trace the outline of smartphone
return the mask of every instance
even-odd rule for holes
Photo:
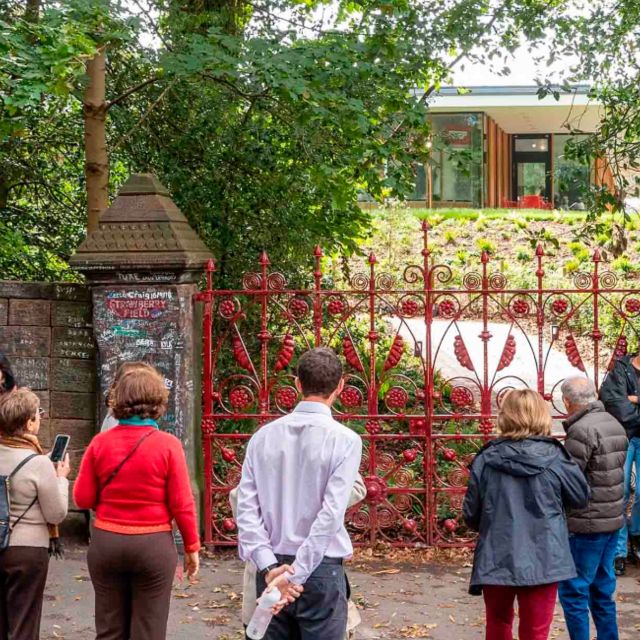
[[[60,434],[56,436],[51,454],[51,458],[52,462],[57,463],[62,461],[65,457],[70,440],[70,436],[65,434]]]

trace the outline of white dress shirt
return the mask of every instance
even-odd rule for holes
[[[241,559],[253,562],[260,570],[278,562],[274,554],[295,556],[293,582],[303,585],[325,557],[346,558],[352,555],[353,548],[344,524],[344,517],[360,464],[363,443],[358,435],[332,418],[330,408],[323,403],[302,401],[292,413],[262,427],[251,439],[247,447],[238,494],[238,511],[239,551]]]

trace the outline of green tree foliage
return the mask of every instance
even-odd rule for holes
[[[595,132],[572,141],[567,150],[568,155],[597,167],[598,160],[606,159],[613,183],[613,192],[608,185],[592,187],[588,196],[589,212],[588,223],[582,231],[586,238],[606,233],[610,238],[609,247],[613,255],[620,255],[627,246],[625,226],[631,214],[627,208],[627,197],[640,194],[640,3],[636,0],[593,0],[586,11],[567,11],[555,24],[555,39],[551,60],[560,56],[572,56],[575,61],[571,74],[566,78],[567,84],[586,80],[592,83],[591,98],[601,104],[603,117]],[[542,92],[548,92],[550,87],[542,87]],[[578,125],[573,132],[581,133]]]
[[[11,58],[14,70],[0,71],[2,149],[0,159],[0,180],[10,179],[1,224],[40,257],[28,273],[10,250],[0,252],[2,276],[62,278],[64,262],[81,235],[84,221],[82,166],[81,96],[84,64],[98,46],[107,45],[109,106],[108,135],[113,189],[130,171],[155,171],[219,259],[222,281],[235,283],[264,247],[277,265],[295,278],[318,242],[329,251],[353,252],[368,229],[368,215],[356,204],[359,192],[378,200],[391,196],[402,199],[413,189],[413,164],[427,159],[429,97],[448,79],[452,65],[470,58],[506,70],[507,55],[526,39],[539,39],[562,15],[564,0],[338,0],[334,2],[285,0],[161,0],[44,2],[38,23],[25,17],[24,2],[11,1],[0,32],[0,55]],[[19,170],[14,175],[15,158],[21,158]]]

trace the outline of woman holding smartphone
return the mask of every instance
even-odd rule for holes
[[[8,547],[0,553],[0,626],[2,636],[22,640],[35,640],[39,638],[43,596],[47,576],[50,551],[54,551],[58,542],[57,526],[67,516],[68,502],[68,478],[70,471],[68,456],[56,465],[43,452],[38,440],[41,412],[38,397],[25,387],[0,395],[0,475],[9,476],[13,473],[9,489],[11,530]]]
[[[182,444],[175,436],[158,430],[157,420],[166,410],[168,395],[162,376],[152,366],[124,372],[112,392],[111,406],[118,425],[94,438],[84,455],[74,489],[74,498],[79,508],[96,510],[96,517],[88,558],[89,569],[95,592],[95,616],[97,639],[132,638],[139,640],[158,640],[165,639],[171,592],[177,561],[177,552],[172,533],[172,520],[176,520],[185,544],[185,569],[191,579],[197,574],[199,565],[198,552],[200,548],[195,505]]]

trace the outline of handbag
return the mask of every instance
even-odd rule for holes
[[[136,444],[122,460],[111,473],[102,485],[103,486],[98,486],[97,494],[96,505],[99,503],[101,495],[105,488],[110,484],[120,471],[124,465],[135,453],[145,440],[155,433],[156,433],[156,429],[143,435]]]
[[[10,488],[11,480],[22,467],[39,454],[35,453],[28,456],[20,462],[8,476],[4,476],[0,475],[0,552],[6,550],[9,545],[11,532],[15,527],[26,515],[30,509],[34,506],[37,501],[37,495],[18,518],[11,525],[11,509]]]

